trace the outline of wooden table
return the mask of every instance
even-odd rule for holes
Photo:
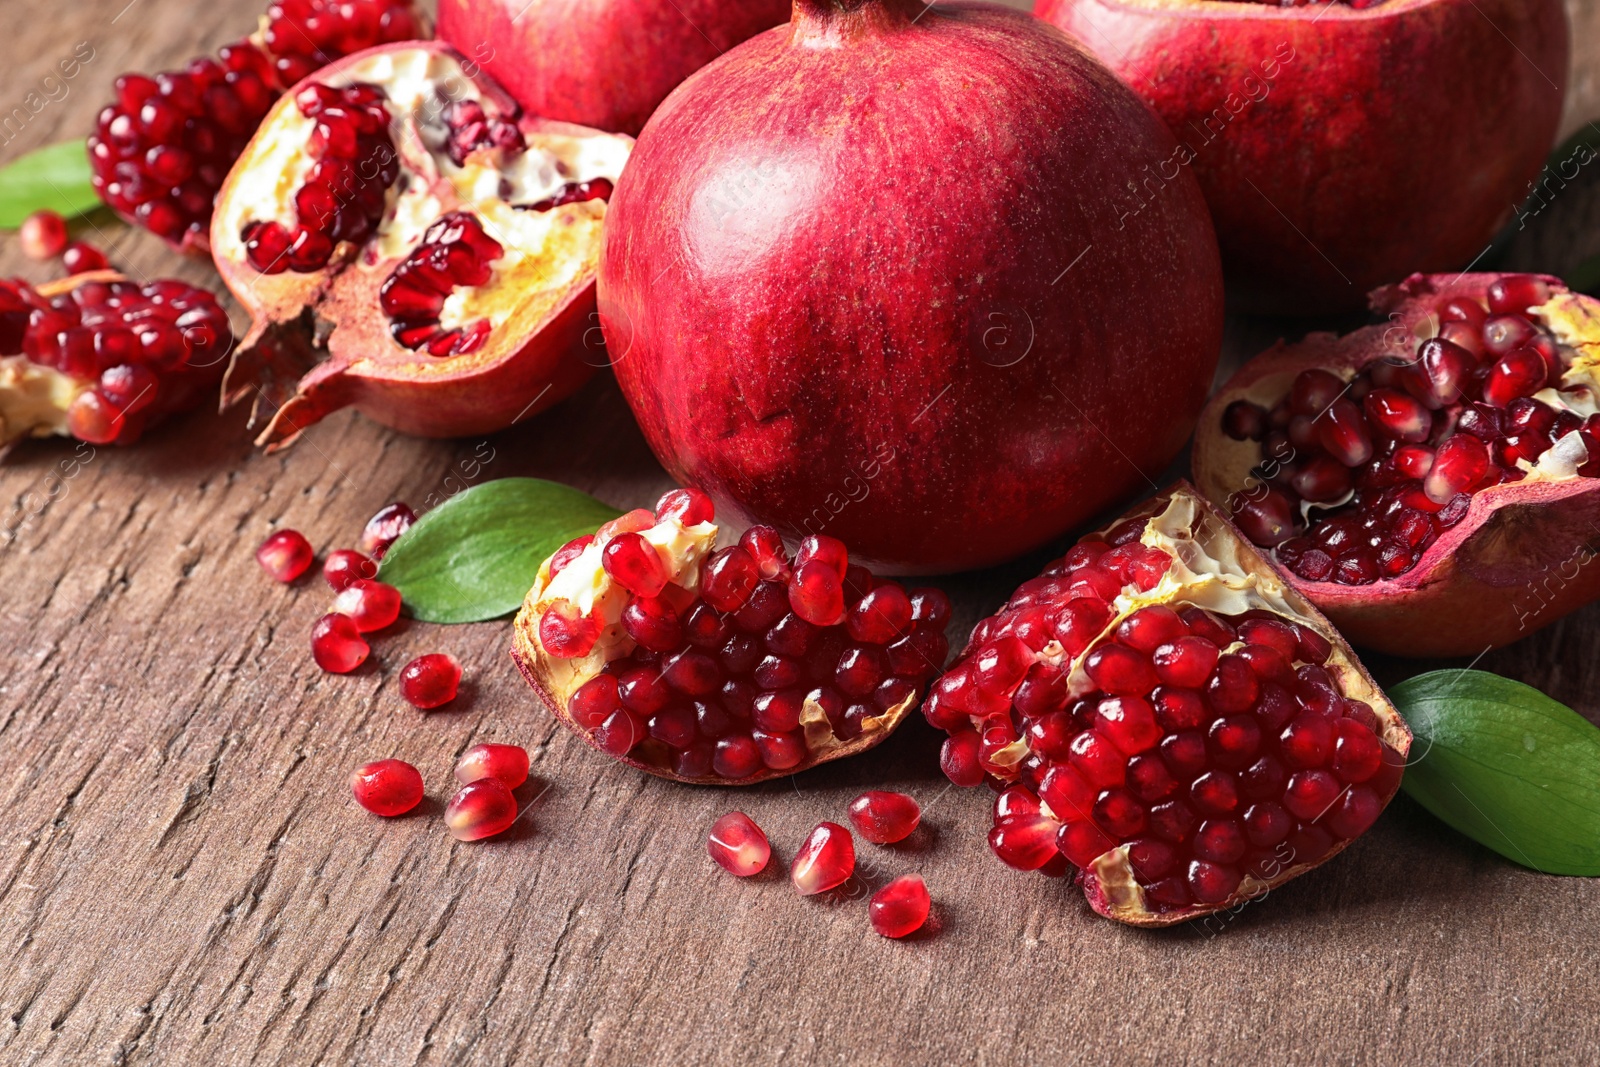
[[[287,589],[264,579],[251,552],[275,524],[305,530],[321,551],[345,544],[382,503],[444,492],[465,461],[493,452],[479,479],[532,474],[574,483],[621,507],[650,503],[667,484],[608,379],[544,417],[480,443],[411,440],[346,413],[327,420],[288,453],[267,457],[252,448],[240,414],[199,414],[159,430],[137,449],[80,454],[65,441],[24,445],[0,467],[0,518],[18,534],[0,553],[0,798],[0,1063],[157,1063],[902,1062],[1593,1062],[1600,1043],[1600,882],[1530,873],[1454,834],[1404,797],[1346,854],[1237,914],[1219,931],[1140,932],[1093,917],[1071,885],[1006,870],[987,851],[988,792],[949,789],[936,764],[939,737],[917,718],[873,754],[739,793],[667,784],[605,760],[556,725],[512,670],[505,622],[450,628],[406,624],[376,642],[376,662],[346,678],[321,674],[307,655],[307,631],[330,599],[317,578]],[[82,38],[97,52],[63,99],[44,108],[0,156],[84,133],[116,72],[164,67],[248,29],[261,1],[82,0],[54,18],[10,19],[0,48],[8,108]],[[869,785],[903,789],[923,802],[926,826],[903,848],[864,846],[858,879],[833,899],[798,899],[784,880],[787,858],[806,831]],[[520,743],[533,754],[532,809],[504,840],[455,843],[438,818],[454,755],[484,739]],[[1600,717],[1600,606],[1480,662]],[[1561,272],[1600,249],[1600,169],[1591,168],[1517,239],[1509,264]],[[345,777],[358,762],[392,755],[416,763],[432,786],[416,814],[384,823],[354,807]],[[936,898],[937,931],[893,944],[869,931],[864,896],[893,875],[920,870]],[[707,860],[703,842],[712,820],[738,805],[770,831],[780,858],[764,876],[735,882]],[[423,716],[398,699],[395,674],[412,655],[443,648],[463,659],[471,682],[453,709]],[[991,572],[949,579],[960,635],[1046,560],[1044,553]],[[204,264],[178,265],[154,240],[102,221],[95,235],[131,273],[214,280]],[[1228,366],[1300,323],[1230,322]],[[0,246],[0,273],[42,277],[9,240]],[[1431,665],[1377,660],[1373,667],[1390,682]]]

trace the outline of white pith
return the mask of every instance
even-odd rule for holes
[[[26,436],[43,437],[53,435],[68,435],[67,412],[74,399],[92,385],[50,367],[35,363],[22,354],[0,358],[0,444],[6,444]]]

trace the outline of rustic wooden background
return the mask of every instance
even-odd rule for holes
[[[557,727],[511,669],[504,622],[454,628],[407,624],[376,641],[375,663],[347,678],[320,674],[307,655],[307,632],[330,598],[316,577],[286,589],[263,578],[251,551],[278,524],[305,530],[321,551],[345,544],[382,503],[445,494],[464,479],[536,474],[578,484],[621,508],[650,503],[667,484],[606,379],[547,416],[481,443],[409,440],[349,414],[334,417],[278,457],[255,452],[238,415],[199,414],[160,429],[133,451],[82,450],[60,440],[22,446],[0,468],[0,644],[0,1063],[28,1063],[905,1062],[1592,1062],[1600,1045],[1600,883],[1524,871],[1450,831],[1403,797],[1349,852],[1210,930],[1136,931],[1093,917],[1071,885],[1002,868],[984,844],[989,794],[948,789],[936,765],[938,737],[917,719],[873,754],[740,793],[672,785],[609,762]],[[83,0],[46,17],[11,18],[0,44],[0,100],[8,110],[82,39],[96,50],[82,74],[0,151],[0,160],[84,132],[118,71],[166,67],[248,30],[262,0]],[[925,805],[925,827],[903,848],[864,846],[858,879],[830,899],[797,899],[783,875],[801,836],[869,785],[905,789]],[[438,819],[456,753],[482,739],[525,744],[534,758],[525,817],[502,841],[456,844]],[[1479,664],[1533,684],[1599,720],[1600,605]],[[1515,240],[1510,265],[1563,272],[1600,250],[1599,168],[1571,186]],[[418,765],[431,798],[416,814],[384,823],[352,804],[345,776],[359,762],[394,755]],[[740,883],[711,865],[702,843],[712,820],[737,805],[767,828],[779,853],[767,875]],[[936,900],[936,930],[900,944],[870,932],[864,898],[889,877],[922,872]],[[424,716],[399,700],[395,672],[413,655],[442,648],[462,657],[470,684],[452,709]],[[204,264],[179,265],[154,241],[102,219],[87,229],[133,275],[215,280]],[[1044,554],[992,572],[950,579],[960,635],[1046,559]],[[1229,326],[1228,365],[1304,324],[1235,320]],[[0,273],[45,276],[1,240]],[[1395,681],[1431,664],[1377,661],[1380,676]]]

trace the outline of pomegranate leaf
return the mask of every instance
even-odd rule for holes
[[[1546,873],[1600,876],[1600,729],[1567,707],[1527,685],[1486,672],[1446,670],[1419,675],[1387,690],[1416,736],[1402,784],[1406,792],[1450,826],[1518,864]]]
[[[0,229],[15,229],[33,212],[44,209],[53,210],[70,219],[88,212],[102,203],[91,185],[91,173],[84,142],[80,140],[51,145],[31,152],[0,168]]]
[[[518,609],[544,560],[569,540],[590,533],[622,513],[571,487],[538,478],[505,478],[466,489],[420,517],[388,550],[380,565],[379,578],[399,588],[408,611],[419,620],[442,623],[466,623],[498,618]]]

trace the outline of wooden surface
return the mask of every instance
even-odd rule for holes
[[[425,443],[340,414],[275,458],[253,451],[239,415],[199,414],[162,428],[135,450],[88,452],[61,441],[25,445],[1,466],[0,620],[0,1064],[833,1062],[838,1063],[1593,1063],[1600,1040],[1600,882],[1534,875],[1461,838],[1401,796],[1372,831],[1334,861],[1209,930],[1136,931],[1093,917],[1070,884],[1008,871],[987,852],[988,792],[949,790],[936,765],[938,737],[917,717],[875,753],[741,793],[672,785],[609,762],[556,726],[511,668],[506,623],[449,628],[410,624],[375,641],[375,662],[349,678],[322,675],[308,658],[307,632],[330,598],[317,578],[288,589],[265,580],[251,554],[277,524],[304,530],[321,551],[349,543],[365,517],[394,497],[420,502],[457,484],[464,464],[492,453],[477,479],[535,474],[569,481],[622,508],[651,502],[666,484],[610,381],[600,381],[545,418],[482,442]],[[86,0],[47,18],[11,19],[0,48],[7,108],[83,39],[97,50],[80,78],[0,152],[0,160],[84,131],[116,72],[168,65],[250,27],[260,0],[181,3]],[[903,848],[863,848],[858,879],[829,899],[797,899],[782,874],[799,838],[868,785],[907,790],[925,805],[925,827]],[[525,817],[504,840],[456,844],[438,819],[455,754],[482,739],[525,744],[534,758]],[[1481,662],[1600,718],[1600,605]],[[1587,173],[1529,226],[1510,253],[1514,266],[1564,271],[1600,249],[1600,178]],[[358,762],[394,755],[418,765],[431,798],[416,814],[384,823],[354,807],[345,776]],[[893,944],[869,931],[864,897],[889,877],[920,870],[935,897],[937,931]],[[709,823],[737,806],[770,832],[779,854],[767,875],[739,883],[712,865],[703,849]],[[395,673],[412,655],[443,648],[465,661],[470,685],[451,710],[424,716],[398,699]],[[1043,554],[996,571],[951,579],[958,637],[1046,559]],[[138,276],[176,270],[156,242],[101,221],[95,237]],[[1230,364],[1293,325],[1232,321]],[[44,274],[1,243],[0,273]],[[1392,682],[1428,665],[1379,660],[1376,671]]]

